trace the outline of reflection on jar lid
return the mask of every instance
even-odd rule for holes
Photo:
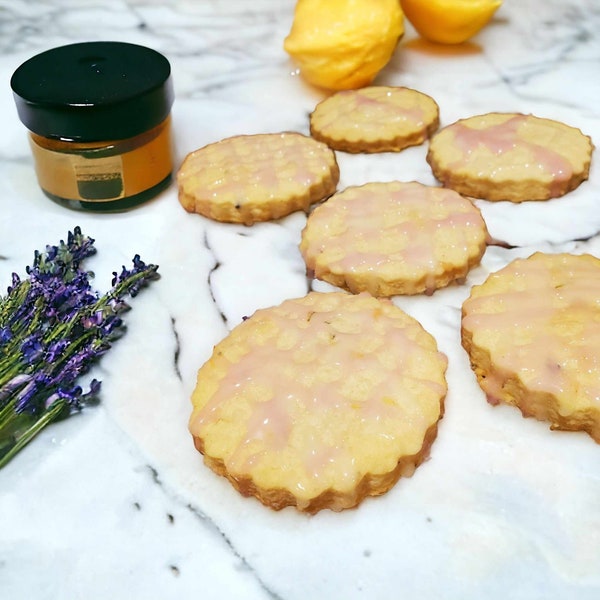
[[[28,130],[44,137],[85,142],[113,139],[117,140],[132,137],[157,125],[169,115],[173,100],[173,93],[170,64],[164,56],[152,49],[130,43],[103,41],[72,44],[52,49],[37,55],[22,64],[13,74],[11,84],[19,117]]]

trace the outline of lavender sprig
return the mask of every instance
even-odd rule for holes
[[[101,383],[93,378],[86,392],[77,382],[126,330],[121,315],[131,307],[124,301],[127,296],[134,297],[145,285],[159,277],[156,265],[146,265],[136,254],[131,270],[123,267],[120,273],[113,272],[112,288],[101,297],[89,284],[93,274],[82,269],[82,261],[96,252],[93,239],[83,235],[77,226],[68,236],[66,244],[62,239],[57,246],[47,246],[44,252],[35,252],[32,265],[26,268],[27,278],[22,280],[15,273],[5,296],[0,298],[0,469],[46,426],[56,420],[64,418],[98,402]]]

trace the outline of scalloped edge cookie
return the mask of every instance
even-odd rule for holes
[[[463,303],[461,332],[462,344],[468,355],[479,384],[491,404],[505,403],[519,408],[523,416],[549,422],[552,429],[586,432],[600,444],[600,259],[590,255],[552,254],[537,252],[527,258],[515,260],[489,276],[483,284],[473,287],[470,297]]]
[[[354,153],[398,152],[408,147],[422,144],[439,126],[439,107],[431,97],[419,91],[404,87],[372,86],[359,89],[339,92],[321,101],[310,115],[310,131],[312,136],[336,150]]]
[[[343,292],[322,293],[312,292],[303,297],[287,300],[277,306],[259,310],[234,328],[215,348],[211,358],[200,368],[192,397],[193,411],[188,424],[197,450],[203,454],[205,464],[225,478],[244,496],[253,496],[275,511],[291,505],[303,512],[314,513],[324,509],[338,511],[357,506],[365,497],[381,495],[389,490],[401,476],[410,476],[428,455],[443,414],[447,386],[445,375],[448,360],[438,349],[435,339],[414,319],[388,300],[379,300],[367,294],[354,295]]]
[[[558,121],[517,113],[489,113],[462,119],[445,127],[432,137],[426,157],[434,175],[443,185],[465,195],[487,200],[517,202],[546,200],[561,196],[575,189],[588,178],[591,158],[594,147],[590,137],[585,135],[578,129]]]
[[[487,247],[488,232],[480,211],[470,200],[451,190],[410,182],[375,182],[347,188],[335,194],[325,203],[315,208],[309,216],[301,236],[300,249],[309,275],[355,293],[366,291],[376,296],[431,294],[436,290],[463,280],[474,266],[478,265]]]
[[[207,145],[187,155],[176,176],[179,190],[179,200],[186,211],[197,213],[217,221],[250,225],[255,223],[278,219],[300,210],[307,212],[312,204],[324,200],[335,191],[339,178],[339,169],[334,152],[326,145],[308,136],[293,132],[284,132],[235,136]]]

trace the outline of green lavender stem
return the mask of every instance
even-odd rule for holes
[[[68,408],[66,400],[57,400],[41,415],[33,417],[24,413],[17,413],[13,410],[6,410],[9,406],[6,407],[0,411],[0,429],[3,433],[0,445],[0,469],[3,467],[39,433],[48,425],[61,417]]]

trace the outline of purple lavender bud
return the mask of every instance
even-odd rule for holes
[[[27,337],[22,344],[20,349],[26,361],[30,363],[33,363],[38,360],[42,356],[43,352],[43,348],[39,338],[39,334],[36,333]]]
[[[131,306],[123,300],[113,298],[108,303],[111,309],[114,314],[121,314],[130,310]]]
[[[81,410],[86,406],[96,405],[99,401],[99,393],[101,386],[101,382],[95,379],[90,382],[88,391],[84,394],[82,387],[78,385],[69,388],[63,387],[58,388],[46,401],[45,408],[49,408],[58,401],[66,402],[69,410],[65,412],[65,416]]]
[[[32,379],[32,375],[26,374],[20,374],[15,376],[0,388],[0,403],[6,400],[12,394],[21,388],[26,384]]]
[[[146,265],[137,253],[133,259],[133,270],[128,270],[123,266],[120,274],[113,272],[112,286],[114,287],[123,282],[128,282],[125,292],[135,298],[140,289],[150,281],[159,278],[157,271],[158,266],[154,265]]]
[[[44,405],[44,407],[46,410],[50,408],[55,402],[61,399],[61,395],[57,392],[56,392],[52,394],[45,400]]]
[[[95,241],[94,239],[83,235],[79,226],[76,226],[73,231],[68,233],[67,244],[73,256],[74,261],[78,264],[79,263],[86,258],[96,253],[96,249],[93,245]]]
[[[46,349],[44,358],[46,363],[54,363],[61,357],[68,345],[68,340],[64,339],[60,339],[48,345]]]
[[[93,379],[89,384],[89,391],[81,395],[78,399],[79,408],[84,408],[82,407],[98,404],[99,400],[99,394],[101,387],[101,382],[95,379]]]
[[[84,329],[91,329],[102,325],[104,318],[103,312],[100,309],[92,314],[86,316],[82,319],[81,323]]]
[[[65,363],[60,366],[60,371],[54,375],[55,382],[62,382],[68,385],[81,375],[87,373],[95,360],[98,356],[98,351],[93,344],[84,347],[71,355]]]
[[[13,336],[11,328],[7,326],[5,326],[0,328],[0,344],[4,344],[11,340]]]
[[[93,395],[97,395],[101,388],[101,381],[94,379],[93,378],[90,382],[90,389],[88,393],[88,394]]]
[[[12,272],[12,279],[11,284],[7,289],[7,293],[10,294],[21,284],[21,280],[17,273]]]
[[[40,389],[47,389],[51,383],[51,379],[43,372],[36,372],[27,383],[19,392],[16,396],[16,403],[15,410],[17,413],[26,412],[30,414],[37,414],[42,408],[39,404],[40,399],[36,397]]]
[[[125,277],[123,277],[124,273],[126,277],[127,273],[127,270],[126,272],[125,267],[123,267],[120,275],[115,271],[113,271],[113,277],[111,281],[111,285],[114,287],[115,286]]]
[[[120,336],[118,331],[123,327],[123,322],[121,318],[114,315],[109,315],[102,324],[100,331],[100,336],[104,338],[111,339],[115,339]]]
[[[58,420],[65,418],[80,408],[78,398],[81,394],[81,388],[77,386],[71,390],[67,390],[60,388],[58,389],[44,400],[41,410],[49,410],[55,405],[60,402],[63,405],[59,413],[56,418]]]

